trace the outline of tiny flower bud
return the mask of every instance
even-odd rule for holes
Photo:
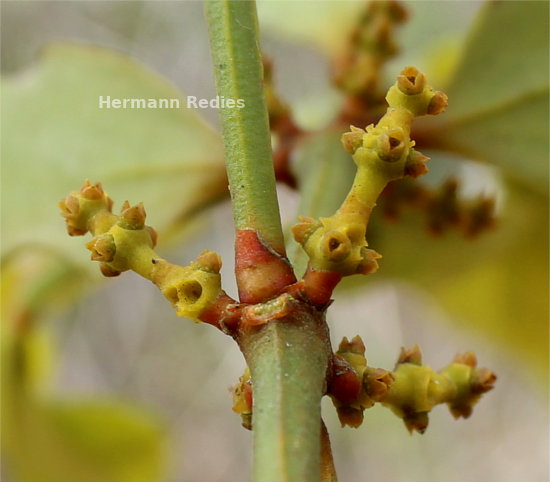
[[[351,251],[352,246],[350,240],[344,233],[335,230],[331,230],[324,235],[321,242],[322,249],[325,256],[327,258],[331,261],[341,261],[347,258]]]
[[[357,274],[361,274],[366,275],[373,273],[377,271],[379,267],[377,260],[383,257],[380,254],[374,250],[363,247],[361,250],[361,255],[362,259],[358,266],[357,270]]]
[[[408,177],[416,178],[427,173],[428,169],[425,163],[431,158],[424,155],[418,151],[411,149],[405,166],[405,175],[410,176]]]
[[[363,409],[359,409],[349,406],[342,406],[337,408],[338,417],[342,427],[347,426],[354,428],[358,428],[362,424],[364,417],[363,413]]]
[[[422,365],[422,354],[418,345],[415,344],[411,349],[407,349],[401,346],[400,354],[396,365],[408,363],[420,366]]]
[[[59,206],[61,210],[61,215],[68,220],[73,220],[77,219],[79,214],[80,210],[78,199],[71,195],[59,202]]]
[[[317,228],[321,226],[320,222],[309,217],[304,217],[299,217],[300,222],[292,227],[292,232],[295,239],[298,243],[303,245],[311,235]]]
[[[407,95],[413,95],[418,94],[422,92],[425,86],[425,78],[424,74],[418,71],[415,67],[409,66],[404,69],[397,77],[397,86],[401,92]]]
[[[92,252],[91,259],[95,261],[105,262],[109,262],[113,261],[116,251],[116,245],[113,236],[109,234],[105,234],[94,238],[86,244],[86,248]]]
[[[118,223],[123,228],[131,230],[139,230],[144,228],[144,224],[146,216],[146,213],[142,202],[134,206],[130,206],[129,202],[126,200],[122,207],[120,217]]]
[[[78,236],[86,234],[88,230],[85,224],[85,220],[81,219],[81,209],[79,199],[72,195],[70,195],[59,202],[59,207],[61,211],[61,215],[65,218],[67,231],[70,236]]]
[[[80,187],[80,192],[84,198],[91,200],[98,200],[102,198],[105,194],[102,187],[101,183],[97,183],[93,185],[87,179],[81,188]]]
[[[492,389],[497,378],[495,374],[491,371],[485,368],[474,371],[472,382],[471,391],[476,394],[481,394],[486,392]]]
[[[353,353],[361,355],[364,355],[366,350],[364,343],[359,335],[356,335],[350,342],[347,337],[343,337],[342,341],[340,342],[338,352],[339,354],[348,353]]]
[[[436,91],[435,94],[430,101],[427,108],[427,114],[432,115],[437,115],[445,111],[448,105],[448,96],[444,93],[440,91]]]
[[[477,359],[474,353],[472,352],[464,352],[466,353],[456,355],[453,361],[454,363],[458,363],[466,365],[471,367],[474,368],[477,366]]]
[[[151,239],[153,249],[157,244],[158,239],[158,235],[156,231],[153,227],[149,226],[145,226],[145,229],[149,232]]]
[[[404,132],[401,128],[397,128],[384,132],[377,137],[377,152],[380,159],[389,162],[394,162],[400,159],[406,147],[406,140]]]
[[[358,128],[354,126],[350,126],[350,131],[343,134],[341,139],[344,149],[350,153],[354,153],[358,148],[362,146],[363,141],[363,137],[366,132],[362,129]]]
[[[374,402],[378,402],[384,398],[388,392],[395,378],[391,372],[380,368],[367,367],[363,377],[363,386],[366,393]]]
[[[115,270],[108,265],[110,264],[105,263],[101,262],[103,263],[100,263],[100,270],[102,274],[106,277],[115,277],[121,274],[121,272],[116,270]]]
[[[211,251],[205,250],[198,257],[196,261],[196,265],[198,268],[211,273],[219,273],[222,265],[221,259],[219,255]]]
[[[404,423],[410,434],[415,431],[422,434],[426,431],[429,421],[428,412],[412,412],[410,413],[406,413],[403,418]]]

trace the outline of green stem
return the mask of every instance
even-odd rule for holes
[[[330,350],[324,317],[318,313],[304,309],[296,310],[287,318],[270,322],[254,332],[244,333],[239,342],[251,371],[254,398],[253,415],[254,456],[253,481],[258,482],[286,482],[290,481],[317,482],[321,479],[321,426],[320,403],[323,393]]]
[[[255,1],[210,0],[205,3],[218,95],[226,100],[244,101],[244,108],[224,106],[220,110],[228,174],[236,230],[253,229],[266,245],[284,256],[284,243],[276,192],[268,118],[263,89],[263,69],[261,61]]]

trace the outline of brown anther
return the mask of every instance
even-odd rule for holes
[[[364,374],[363,381],[363,386],[367,395],[374,401],[377,402],[383,399],[388,392],[395,379],[394,375],[390,372],[384,369],[367,367],[367,369]]]
[[[150,226],[145,226],[145,229],[149,232],[151,239],[152,244],[152,248],[156,247],[158,239],[158,234],[154,228]]]
[[[411,149],[405,166],[405,175],[410,176],[408,177],[416,178],[427,173],[428,169],[425,163],[431,158],[424,155],[420,152],[413,149]]]
[[[448,105],[448,96],[444,93],[440,91],[436,91],[434,96],[431,99],[427,108],[427,114],[432,115],[437,115],[444,112]]]
[[[394,162],[400,159],[406,147],[405,144],[405,135],[401,127],[384,132],[377,137],[377,152],[380,159],[389,162]]]
[[[350,406],[343,406],[337,408],[337,413],[342,427],[347,426],[354,428],[358,428],[363,422],[364,417],[362,409],[357,409]]]
[[[481,368],[475,372],[473,378],[471,388],[472,393],[481,394],[491,390],[493,388],[497,378],[495,374],[491,371],[485,368]]]
[[[91,184],[89,180],[86,180],[82,187],[80,188],[80,192],[85,199],[92,200],[98,200],[102,199],[105,193],[102,187],[101,183]]]
[[[345,150],[353,154],[358,148],[362,146],[363,141],[363,137],[365,133],[364,130],[351,125],[350,128],[350,132],[347,132],[342,135],[341,141]]]
[[[408,65],[397,77],[397,86],[401,92],[407,95],[413,95],[418,94],[422,92],[425,86],[425,78],[424,74],[420,72],[414,67]]]
[[[350,342],[347,337],[343,337],[342,341],[340,342],[339,347],[337,352],[338,354],[351,353],[362,355],[364,355],[366,349],[364,343],[359,335],[355,335]]]
[[[86,229],[81,229],[71,226],[67,225],[67,233],[71,236],[80,236],[84,235],[89,231]]]
[[[333,230],[326,233],[322,238],[321,245],[326,258],[335,262],[342,261],[348,257],[351,251],[351,243],[348,237],[340,231]]]
[[[383,257],[379,253],[374,250],[363,247],[360,252],[362,258],[355,273],[365,275],[371,274],[375,272],[379,269],[379,265],[376,259],[380,259]]]
[[[113,236],[109,234],[105,234],[96,237],[86,244],[86,248],[92,252],[91,258],[93,261],[108,262],[113,261],[116,251],[116,245],[114,241]]]
[[[59,202],[59,207],[61,210],[61,215],[68,220],[75,220],[78,216],[80,212],[80,208],[78,199],[70,194],[68,197],[64,199]]]
[[[109,264],[103,262],[101,263],[100,264],[100,270],[102,274],[106,277],[115,277],[121,274],[121,272],[113,269],[114,268],[111,268]]]
[[[205,250],[197,257],[196,262],[200,267],[202,269],[211,273],[219,273],[221,269],[222,265],[221,257],[216,253],[211,251]]]
[[[469,351],[471,352],[466,352],[461,354],[457,354],[454,359],[453,362],[463,364],[471,367],[474,368],[477,366],[477,360],[476,356],[473,352]]]
[[[79,224],[80,208],[79,200],[71,195],[60,201],[58,205],[61,211],[61,215],[65,218],[67,231],[70,236],[80,236],[86,234],[88,231],[87,227],[79,226],[75,226],[75,224]]]
[[[396,365],[408,363],[414,364],[420,366],[422,365],[422,354],[418,345],[415,344],[411,349],[407,349],[401,346],[400,354]]]
[[[304,244],[313,232],[320,224],[320,223],[312,218],[300,216],[299,219],[300,223],[294,225],[291,229],[295,240],[300,244]]]
[[[429,421],[428,412],[407,412],[405,409],[405,416],[402,418],[410,434],[415,431],[422,434],[426,431]]]
[[[122,207],[120,215],[118,225],[126,229],[135,230],[143,229],[146,216],[146,213],[142,202],[134,206],[130,206],[130,204],[126,200]]]

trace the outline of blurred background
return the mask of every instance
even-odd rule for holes
[[[84,246],[84,238],[68,238],[56,203],[85,180],[101,181],[118,208],[124,200],[144,201],[149,221],[160,232],[159,254],[185,265],[206,247],[222,255],[224,289],[234,297],[231,208],[226,197],[222,149],[216,110],[99,110],[97,97],[216,97],[202,2],[133,2],[2,2],[2,349],[3,353],[2,478],[5,482],[124,481],[249,481],[252,437],[232,411],[230,390],[246,366],[236,346],[214,329],[179,318],[152,284],[129,272],[114,279],[103,279]],[[451,177],[459,181],[459,197],[469,200],[484,196],[494,200],[497,220],[493,229],[472,240],[450,230],[435,238],[428,233],[421,214],[407,211],[393,224],[378,216],[372,221],[370,245],[384,255],[378,274],[339,286],[329,316],[334,347],[343,336],[362,335],[370,365],[392,369],[401,346],[421,345],[426,363],[440,370],[459,352],[474,350],[480,363],[498,374],[496,388],[483,397],[470,419],[455,421],[444,406],[434,409],[426,434],[409,436],[401,420],[383,407],[370,408],[360,429],[341,429],[330,400],[323,401],[323,415],[331,435],[337,470],[341,481],[545,481],[548,477],[548,4],[544,2],[497,2],[507,7],[494,13],[482,2],[403,2],[411,17],[393,33],[400,52],[385,65],[381,82],[384,90],[406,64],[425,71],[432,86],[449,92],[450,102],[442,144],[419,148],[433,159],[423,183],[435,189]],[[342,52],[364,2],[266,2],[258,5],[263,50],[273,61],[276,88],[304,129],[320,129],[330,121],[343,103],[343,94],[330,83],[331,64]],[[300,202],[297,192],[282,184],[279,189],[284,226],[293,225]]]

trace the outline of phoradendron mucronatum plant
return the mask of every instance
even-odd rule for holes
[[[81,189],[73,192],[59,204],[70,235],[93,234],[87,246],[105,276],[116,276],[129,269],[152,281],[175,308],[177,315],[212,325],[234,339],[249,365],[234,393],[234,410],[242,415],[243,425],[254,430],[254,481],[305,481],[336,480],[328,435],[321,418],[321,397],[330,395],[342,424],[357,427],[362,423],[364,410],[379,402],[401,417],[409,431],[425,432],[429,412],[436,404],[447,404],[454,417],[468,417],[482,394],[491,389],[496,377],[490,370],[478,368],[475,355],[471,351],[457,356],[438,373],[422,363],[420,348],[402,349],[393,372],[368,365],[361,337],[344,338],[335,352],[331,346],[326,318],[334,289],[343,277],[375,273],[381,254],[367,246],[367,229],[371,213],[390,182],[406,177],[415,178],[427,172],[426,157],[415,149],[410,130],[415,117],[441,115],[447,107],[447,95],[430,87],[424,74],[410,66],[404,68],[385,96],[379,93],[378,67],[394,52],[389,37],[381,34],[369,43],[357,41],[375,16],[390,29],[403,20],[403,9],[393,2],[376,4],[357,28],[355,54],[344,60],[335,76],[335,83],[350,96],[338,122],[352,124],[348,132],[341,131],[342,148],[351,155],[357,170],[347,196],[329,217],[301,217],[291,231],[301,250],[293,261],[288,260],[275,187],[276,177],[292,184],[296,182],[288,169],[289,150],[302,132],[294,123],[288,107],[278,98],[271,80],[271,64],[263,62],[259,48],[256,8],[254,2],[218,0],[205,3],[218,96],[228,99],[242,99],[246,108],[220,108],[228,178],[235,224],[235,252],[238,301],[222,290],[220,256],[205,250],[185,268],[171,263],[155,252],[157,233],[145,223],[145,206],[123,203],[119,216],[113,213],[113,203],[100,183],[85,182]],[[472,208],[462,225],[471,236],[491,224],[491,204],[486,202]],[[464,219],[454,205],[450,209],[443,196],[432,224],[433,230]],[[281,137],[283,147],[272,154],[270,129]],[[357,45],[376,45],[376,49],[361,50]]]

